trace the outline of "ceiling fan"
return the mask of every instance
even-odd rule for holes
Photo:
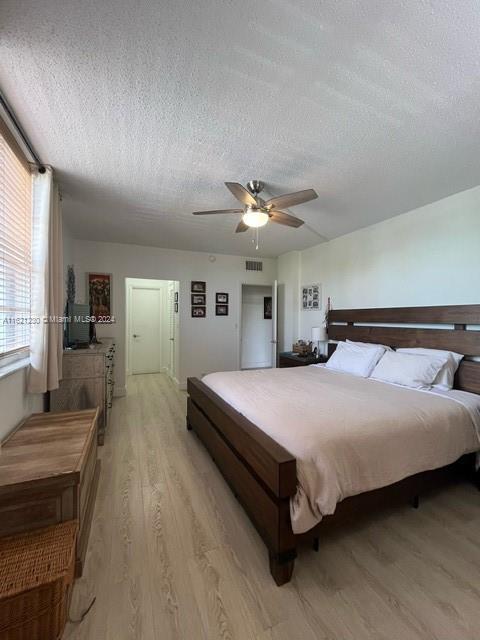
[[[195,211],[192,215],[206,215],[230,213],[244,214],[236,229],[236,233],[244,232],[251,228],[257,229],[266,225],[269,221],[296,228],[304,224],[304,221],[280,210],[301,204],[317,198],[317,193],[312,189],[305,190],[273,197],[265,201],[258,195],[264,190],[264,182],[257,180],[247,182],[246,189],[242,184],[231,182],[225,182],[226,186],[243,206],[243,208],[202,211]]]

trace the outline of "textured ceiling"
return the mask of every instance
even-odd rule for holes
[[[261,233],[260,255],[269,256],[312,245],[479,184],[480,96],[480,14],[478,0],[205,0],[29,0],[2,0],[0,7],[0,84],[42,159],[57,168],[64,192],[64,209],[75,236],[105,240],[237,254],[254,254],[249,234],[234,234],[238,216],[192,217],[192,210],[231,207],[237,204],[222,182],[263,179],[271,195],[314,187],[320,199],[291,210],[309,225],[297,230],[269,224]]]

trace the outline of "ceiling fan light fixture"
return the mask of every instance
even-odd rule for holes
[[[242,219],[245,224],[250,227],[255,228],[263,227],[268,223],[269,217],[267,213],[263,211],[257,209],[247,208],[246,212],[243,215]]]

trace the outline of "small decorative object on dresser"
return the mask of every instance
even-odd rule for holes
[[[327,357],[322,355],[318,357],[311,353],[308,355],[303,357],[298,354],[291,352],[285,352],[279,354],[279,368],[295,367],[302,366],[307,366],[313,364],[319,364],[327,362]]]
[[[206,293],[206,282],[202,281],[191,281],[191,292],[194,293]]]
[[[101,342],[84,349],[67,349],[63,351],[63,376],[58,389],[50,392],[50,410],[55,412],[64,411],[74,411],[89,408],[99,408],[98,427],[98,443],[103,446],[105,432],[108,426],[111,407],[113,402],[114,380],[114,364],[115,344],[112,338],[102,338]]]

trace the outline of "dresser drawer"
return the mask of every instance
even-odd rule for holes
[[[73,353],[64,352],[63,361],[62,379],[96,378],[105,376],[105,358],[103,354],[96,355],[88,354]]]

